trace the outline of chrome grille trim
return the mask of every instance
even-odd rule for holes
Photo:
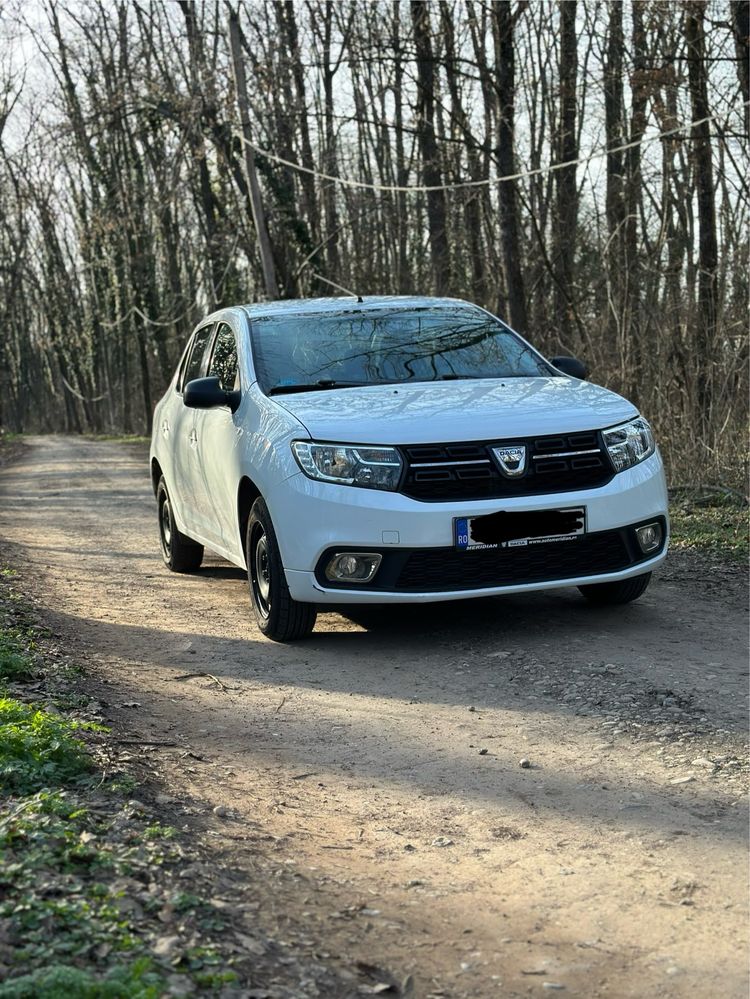
[[[540,460],[550,458],[556,458],[577,456],[591,454],[598,454],[602,453],[602,448],[595,448],[593,449],[574,451],[569,451],[553,453],[542,453],[533,455],[531,460]]]
[[[452,467],[462,465],[469,465],[490,464],[489,459],[476,459],[472,460],[451,460],[439,462],[411,462],[409,467],[414,468],[445,467]]]

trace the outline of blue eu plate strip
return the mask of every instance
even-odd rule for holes
[[[454,522],[455,524],[455,543],[458,548],[466,549],[469,545],[469,531],[468,518],[456,518]]]

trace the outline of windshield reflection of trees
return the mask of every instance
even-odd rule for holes
[[[435,380],[446,377],[494,377],[531,376],[549,373],[548,369],[522,341],[496,322],[453,314],[449,316],[403,317],[391,314],[386,316],[355,316],[279,321],[277,330],[270,336],[260,332],[269,383],[273,384],[293,370],[313,381],[328,377],[335,380],[358,380],[371,382],[395,380]]]

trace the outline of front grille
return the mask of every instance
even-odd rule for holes
[[[483,442],[413,445],[407,445],[402,448],[406,462],[406,470],[400,491],[406,495],[422,501],[474,500],[570,491],[605,485],[615,475],[599,431],[572,434]],[[525,474],[518,478],[508,478],[501,473],[492,452],[492,447],[525,444],[527,451],[527,466]]]
[[[571,541],[547,543],[519,547],[458,551],[452,548],[412,550],[396,579],[395,589],[401,591],[447,591],[539,582],[607,573],[624,569],[638,560],[631,557],[622,531],[615,530],[586,535]]]

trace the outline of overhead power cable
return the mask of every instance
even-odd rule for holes
[[[721,116],[711,115],[659,133],[613,147],[600,149],[579,158],[519,172],[499,177],[434,185],[393,185],[372,183],[328,174],[281,157],[257,145],[238,133],[237,136],[243,144],[247,145],[257,154],[269,160],[299,172],[311,175],[320,180],[328,181],[347,187],[390,193],[422,193],[484,187],[503,182],[520,180],[534,176],[550,173],[583,164],[587,164],[594,160],[603,158],[609,155],[656,142],[706,123],[718,120]]]
[[[340,291],[344,292],[344,294],[353,297],[358,297],[356,292],[354,292],[347,288],[323,276],[316,272],[312,271],[311,273],[314,278]]]
[[[93,403],[98,402],[106,398],[110,393],[106,393],[88,398],[83,395],[68,382],[62,374],[60,376],[64,386],[70,393],[83,402]]]

